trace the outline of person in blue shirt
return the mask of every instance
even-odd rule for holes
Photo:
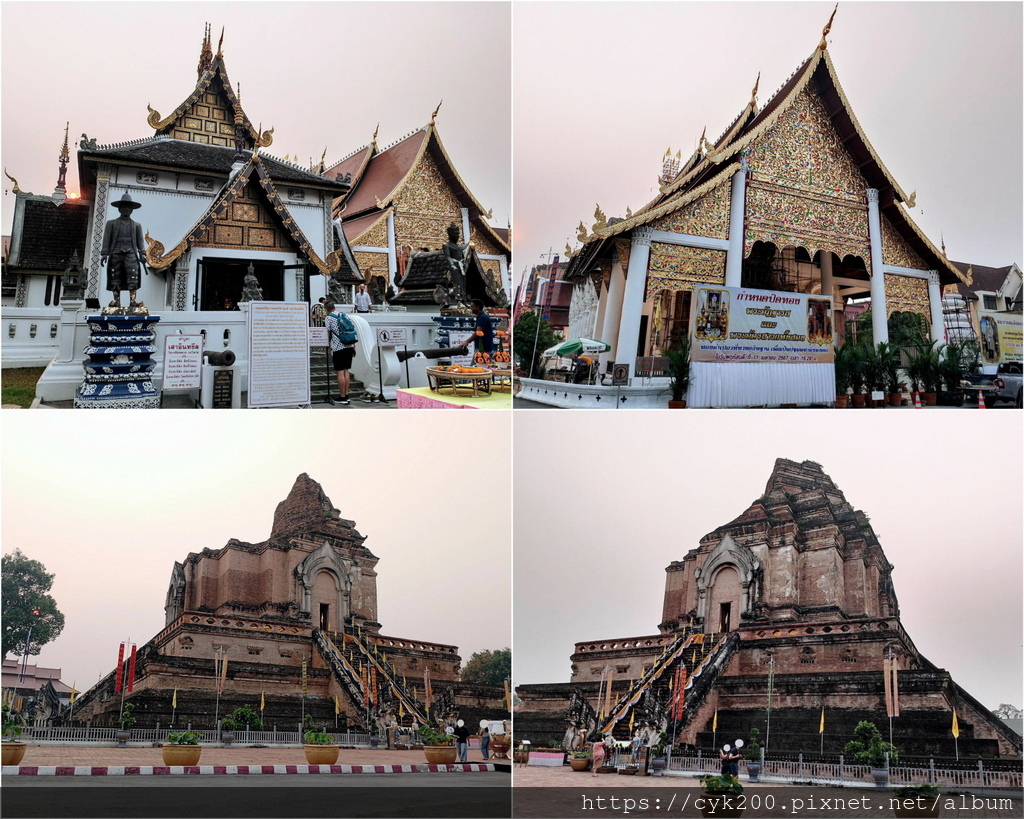
[[[493,321],[490,317],[484,310],[483,302],[479,299],[473,299],[471,302],[471,309],[476,319],[475,326],[476,330],[477,350],[490,354],[494,352],[494,338]]]

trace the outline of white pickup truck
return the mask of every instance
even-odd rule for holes
[[[993,380],[994,391],[990,394],[993,402],[1000,401],[1012,402],[1016,408],[1022,408],[1022,385],[1024,385],[1024,366],[1021,361],[1015,362],[1003,362],[998,365],[996,376]]]

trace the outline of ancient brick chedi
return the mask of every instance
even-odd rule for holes
[[[367,716],[392,725],[399,711],[409,720],[426,715],[422,680],[429,675],[434,696],[432,716],[503,719],[502,690],[458,683],[461,659],[455,646],[382,635],[377,616],[377,558],[368,548],[354,521],[344,519],[316,481],[303,473],[276,510],[270,538],[254,545],[233,539],[220,549],[204,549],[174,564],[165,602],[166,626],[139,651],[136,684],[131,695],[140,724],[170,723],[172,692],[178,690],[176,716],[200,725],[213,723],[217,658],[227,658],[227,671],[219,706],[221,716],[242,703],[254,708],[263,696],[268,714],[285,725],[299,718],[303,662],[307,664],[305,711],[333,723],[336,697],[349,724],[364,725]],[[104,725],[117,716],[121,695],[114,696],[113,672],[76,702],[74,720]]]
[[[657,634],[578,643],[573,654],[570,683],[519,687],[524,706],[517,712],[516,733],[533,741],[602,728],[621,734],[631,718],[660,731],[664,724],[670,681],[680,664],[688,670],[685,714],[675,727],[680,743],[711,747],[711,721],[717,709],[719,733],[743,735],[752,727],[763,727],[770,669],[774,672],[771,727],[774,750],[818,752],[821,708],[828,714],[825,751],[839,752],[860,719],[886,723],[883,658],[892,657],[898,670],[900,717],[894,720],[894,741],[906,755],[951,753],[949,727],[955,706],[960,728],[959,753],[986,756],[1020,756],[1020,738],[918,651],[902,624],[890,565],[865,513],[855,509],[818,463],[777,460],[763,494],[738,517],[703,537],[698,547],[668,566],[662,620]]]

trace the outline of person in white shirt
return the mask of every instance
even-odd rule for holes
[[[367,313],[371,312],[372,299],[370,295],[366,290],[366,284],[359,284],[354,299],[354,305],[357,312],[362,313]]]

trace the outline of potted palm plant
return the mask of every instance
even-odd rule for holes
[[[861,408],[865,406],[866,397],[864,393],[867,383],[867,359],[865,348],[861,345],[855,345],[850,349],[851,363],[851,385],[853,392],[851,401],[854,408]]]
[[[666,351],[666,356],[668,360],[668,370],[670,377],[669,387],[671,395],[668,408],[686,408],[686,402],[684,398],[689,386],[691,375],[691,363],[690,359],[691,343],[687,338],[677,348]]]
[[[876,347],[876,355],[884,386],[888,394],[888,401],[890,406],[900,406],[902,402],[901,383],[899,375],[900,363],[899,348],[886,342],[880,342]]]
[[[757,783],[762,769],[761,754],[761,747],[759,744],[760,730],[756,727],[751,729],[750,738],[744,749],[743,753],[745,760],[750,783]]]
[[[26,743],[19,740],[25,723],[21,714],[13,711],[10,704],[5,703],[2,707],[2,766],[18,765],[24,757],[27,747]]]
[[[165,742],[162,746],[162,757],[165,766],[193,766],[198,765],[202,749],[200,745],[198,735],[189,731],[183,731],[169,733]]]
[[[848,393],[853,382],[853,370],[856,365],[856,358],[851,345],[847,342],[835,349],[834,358],[834,363],[836,386],[836,408],[847,408],[849,400]]]
[[[332,765],[336,763],[339,755],[340,747],[333,742],[333,738],[328,733],[311,730],[304,733],[304,751],[307,762],[311,765]]]
[[[120,729],[115,733],[119,748],[125,748],[126,744],[130,737],[131,728],[135,725],[137,721],[133,714],[134,704],[130,702],[124,704],[121,714],[117,721]]]
[[[844,753],[854,756],[858,763],[869,766],[877,789],[884,789],[888,786],[889,774],[889,765],[898,761],[898,752],[895,746],[885,741],[876,725],[869,721],[860,721],[856,727],[854,732],[857,739],[847,743],[844,749]]]
[[[666,753],[668,746],[668,736],[666,731],[661,731],[654,744],[651,746],[649,751],[651,772],[652,776],[662,776],[663,772],[667,765],[667,758]]]
[[[424,743],[423,748],[428,764],[452,764],[456,762],[457,754],[454,735],[447,734],[429,725],[419,727],[419,731]]]
[[[940,352],[936,347],[936,342],[932,341],[928,346],[922,348],[917,354],[920,361],[920,374],[924,391],[923,398],[927,406],[935,406],[937,402],[937,396],[941,376],[940,369]]]
[[[234,737],[234,732],[237,726],[235,720],[230,716],[226,716],[221,721],[221,738],[224,748],[231,748]]]

